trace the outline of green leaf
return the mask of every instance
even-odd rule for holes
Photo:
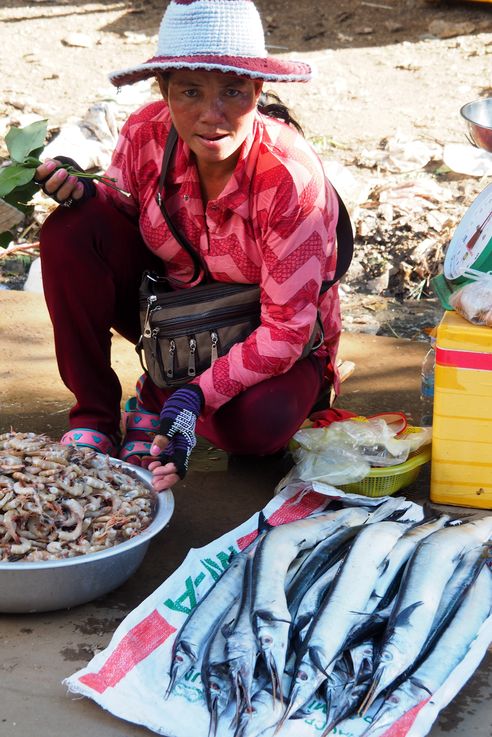
[[[35,184],[33,179],[26,184],[15,189],[3,198],[7,202],[18,209],[26,215],[32,213],[34,209],[33,205],[28,204],[34,195],[39,189],[38,185]]]
[[[43,146],[46,136],[48,120],[40,120],[22,128],[11,127],[5,137],[5,140],[11,159],[18,163],[22,163],[27,156],[37,149]]]
[[[0,198],[3,198],[10,193],[16,188],[24,185],[31,181],[34,177],[36,169],[31,167],[26,167],[20,164],[12,164],[8,166],[0,169]]]

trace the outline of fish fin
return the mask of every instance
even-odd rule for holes
[[[385,573],[389,565],[389,556],[382,561],[378,567],[378,575],[381,576]]]
[[[271,623],[272,622],[280,622],[285,623],[290,625],[293,621],[290,619],[284,619],[272,616],[272,614],[267,610],[255,610],[251,615],[253,620],[257,618],[265,622]]]
[[[431,696],[432,696],[432,691],[421,681],[417,678],[410,676],[409,681],[413,684],[419,688],[425,691]]]
[[[419,607],[423,605],[423,601],[418,601],[409,605],[399,612],[394,621],[392,625],[392,630],[397,626],[405,626],[409,624],[410,618],[412,613]]]
[[[258,536],[272,529],[275,526],[268,522],[268,520],[265,515],[263,511],[259,511],[258,520],[257,530]]]
[[[322,665],[320,658],[319,648],[313,646],[307,648],[310,657],[312,662],[319,671],[326,677],[329,675],[326,669],[329,665],[329,663],[325,666]]]

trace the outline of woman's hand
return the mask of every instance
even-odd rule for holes
[[[172,462],[165,462],[158,460],[151,462],[148,466],[148,470],[152,471],[152,486],[157,493],[171,488],[180,480],[180,476],[178,475],[176,465]]]
[[[82,182],[74,175],[69,174],[60,161],[56,159],[48,159],[36,169],[36,173],[34,181],[42,187],[43,192],[54,199],[58,204],[62,204],[68,206],[74,201],[80,200],[84,195],[85,190]]]
[[[162,491],[172,486],[185,476],[188,469],[190,455],[196,443],[195,430],[196,421],[201,411],[204,402],[204,398],[200,388],[195,385],[191,384],[175,391],[165,403],[160,414],[160,429],[153,441],[150,451],[151,456],[157,459],[148,466],[153,475],[153,486],[156,491]]]

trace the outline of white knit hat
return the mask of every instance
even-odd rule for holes
[[[140,65],[111,73],[108,78],[116,86],[133,83],[154,76],[157,72],[175,69],[194,69],[225,72],[253,78],[277,82],[290,81],[309,81],[312,73],[309,65],[301,62],[281,60],[268,56],[265,46],[264,33],[259,14],[252,0],[171,0],[167,7],[162,20],[159,33],[157,55]]]

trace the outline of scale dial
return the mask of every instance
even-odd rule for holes
[[[470,268],[480,271],[487,271],[492,270],[492,184],[490,184],[475,198],[458,225],[450,242],[446,253],[444,265],[444,275],[449,281],[457,280],[466,275],[465,271]]]

